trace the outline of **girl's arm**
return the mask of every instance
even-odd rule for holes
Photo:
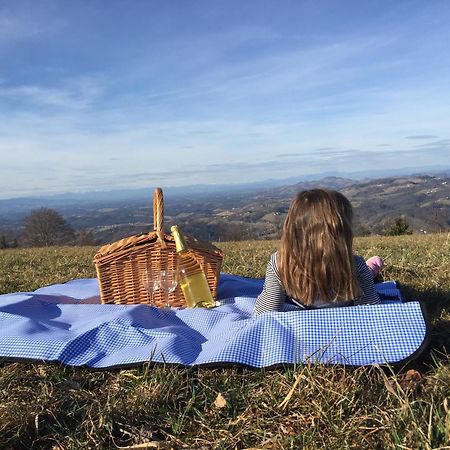
[[[276,253],[273,253],[267,265],[264,285],[261,294],[258,296],[253,314],[258,314],[270,311],[280,311],[286,299],[286,294],[279,279],[276,260]]]
[[[376,291],[373,279],[373,274],[368,267],[362,257],[357,256],[355,259],[357,275],[360,286],[363,292],[362,296],[354,301],[354,305],[371,304],[375,304],[380,303],[380,299],[378,294]]]

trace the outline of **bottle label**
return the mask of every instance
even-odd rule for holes
[[[206,278],[203,272],[199,272],[194,274],[187,274],[181,270],[181,275],[180,286],[184,295],[188,307],[210,307],[215,306]]]

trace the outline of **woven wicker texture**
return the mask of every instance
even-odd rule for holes
[[[144,286],[148,276],[154,277],[163,270],[175,270],[177,266],[177,256],[174,239],[171,234],[165,234],[163,230],[164,218],[164,206],[162,189],[156,188],[154,194],[153,208],[154,216],[154,230],[148,233],[128,237],[104,246],[99,249],[94,258],[102,303],[130,304],[147,303],[152,303],[157,306],[165,306],[164,297],[164,292],[159,288],[151,295]],[[223,257],[222,251],[210,243],[200,241],[190,236],[185,235],[186,242],[205,273],[213,298],[216,299],[218,279]],[[174,292],[168,294],[170,306],[185,306],[185,301],[180,287],[178,285]]]

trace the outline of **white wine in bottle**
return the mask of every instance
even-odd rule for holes
[[[215,305],[206,277],[200,265],[193,254],[192,250],[187,245],[183,235],[177,225],[172,225],[171,231],[175,241],[176,249],[178,254],[179,282],[188,307],[214,307]]]

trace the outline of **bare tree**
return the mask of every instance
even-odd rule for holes
[[[4,228],[0,230],[0,249],[10,248],[14,248],[18,246],[17,238],[17,234],[11,229],[7,228]]]
[[[31,246],[42,246],[61,245],[72,244],[75,238],[75,234],[72,228],[59,212],[49,208],[40,208],[32,211],[24,220],[24,227],[22,235],[22,239],[25,244]]]
[[[0,234],[0,249],[4,249],[9,247],[6,237],[3,233],[1,236]]]

